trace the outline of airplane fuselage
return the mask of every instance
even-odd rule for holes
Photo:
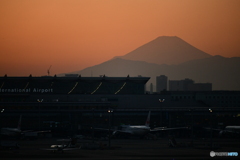
[[[2,128],[1,131],[1,135],[10,136],[16,136],[21,134],[21,130],[20,130],[17,128]]]
[[[219,132],[219,136],[222,136],[224,135],[227,136],[225,135],[230,136],[238,135],[239,137],[240,133],[240,126],[226,126],[224,130],[222,130]]]
[[[150,128],[147,126],[124,126],[126,127],[122,127],[122,131],[124,131],[130,133],[131,135],[142,136],[143,136],[149,133],[150,132]]]

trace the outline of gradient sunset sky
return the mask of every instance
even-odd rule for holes
[[[0,76],[8,75],[9,76],[40,76],[47,75],[48,68],[52,65],[50,73],[51,75],[75,71],[99,64],[116,56],[122,56],[142,45],[160,36],[177,36],[201,50],[211,55],[221,55],[225,57],[240,57],[240,0],[0,0]]]

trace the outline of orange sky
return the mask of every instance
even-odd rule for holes
[[[52,64],[51,75],[80,70],[101,63],[110,59],[115,56],[119,56],[124,55],[138,47],[160,36],[177,36],[203,51],[213,55],[221,55],[227,57],[240,57],[240,9],[240,0],[0,0],[0,76],[29,76],[29,74],[36,76],[47,75],[47,70]]]

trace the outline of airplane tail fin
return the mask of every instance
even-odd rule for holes
[[[20,116],[17,128],[20,130],[21,130],[21,123],[22,115],[20,115]]]
[[[150,117],[151,111],[149,111],[147,119],[145,125],[148,126],[149,126],[150,122]]]

